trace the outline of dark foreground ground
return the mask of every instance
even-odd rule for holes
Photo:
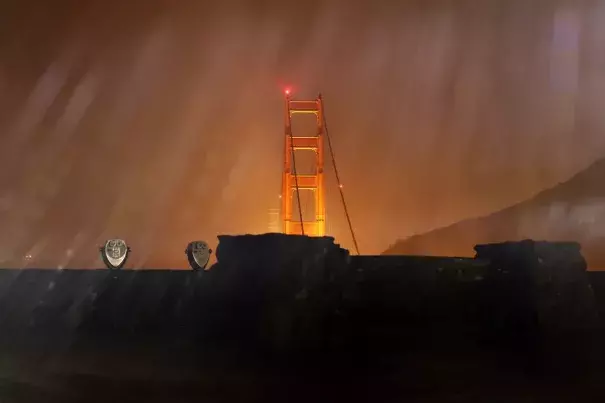
[[[253,237],[220,237],[217,265],[207,272],[180,271],[36,270],[0,270],[0,402],[104,402],[111,401],[146,402],[388,401],[423,402],[572,402],[602,401],[605,397],[605,334],[600,314],[605,303],[605,273],[587,274],[578,245],[525,242],[477,248],[477,259],[405,257],[351,257],[328,238],[316,239],[269,235]]]

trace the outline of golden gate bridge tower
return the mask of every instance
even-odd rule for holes
[[[295,100],[291,98],[290,90],[285,90],[285,136],[284,159],[281,199],[282,203],[281,210],[282,232],[286,234],[296,234],[312,236],[324,236],[326,224],[324,176],[324,133],[325,129],[321,95],[314,100]],[[299,115],[315,115],[316,121],[316,132],[314,136],[297,136],[292,133],[292,119]],[[296,152],[300,150],[312,150],[315,155],[315,168],[313,174],[299,174],[296,169]],[[300,195],[302,191],[314,193],[314,219],[304,221],[300,204]],[[294,211],[294,197],[297,197],[298,211]]]

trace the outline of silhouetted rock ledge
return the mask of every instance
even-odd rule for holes
[[[287,264],[297,260],[318,260],[328,257],[339,256],[343,258],[349,257],[349,252],[338,245],[333,237],[313,237],[298,235],[287,235],[276,233],[257,235],[218,235],[219,244],[215,253],[219,264],[227,264],[238,263],[251,264],[262,263],[266,265]]]

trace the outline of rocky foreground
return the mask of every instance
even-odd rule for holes
[[[475,259],[409,256],[351,256],[330,238],[311,238],[269,234],[258,236],[219,236],[218,263],[208,271],[0,270],[0,398],[1,402],[143,401],[147,402],[282,401],[442,401],[591,401],[603,395],[605,382],[602,314],[605,310],[605,277],[600,273],[588,273],[578,244],[522,242],[477,246]]]

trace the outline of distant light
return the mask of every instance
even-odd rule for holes
[[[279,197],[277,198],[280,198],[281,200],[282,196],[281,194],[277,196]]]
[[[343,188],[343,185],[341,184],[339,184],[339,188]]]
[[[108,269],[121,269],[125,264],[127,260],[130,249],[127,245],[125,241],[121,239],[111,239],[106,242],[104,246],[100,248],[101,256],[103,261]]]
[[[212,251],[209,246],[205,241],[194,241],[189,243],[185,252],[187,256],[189,264],[193,270],[204,270],[208,264]]]
[[[291,94],[291,91],[288,87],[284,92],[286,96],[287,96]]]

